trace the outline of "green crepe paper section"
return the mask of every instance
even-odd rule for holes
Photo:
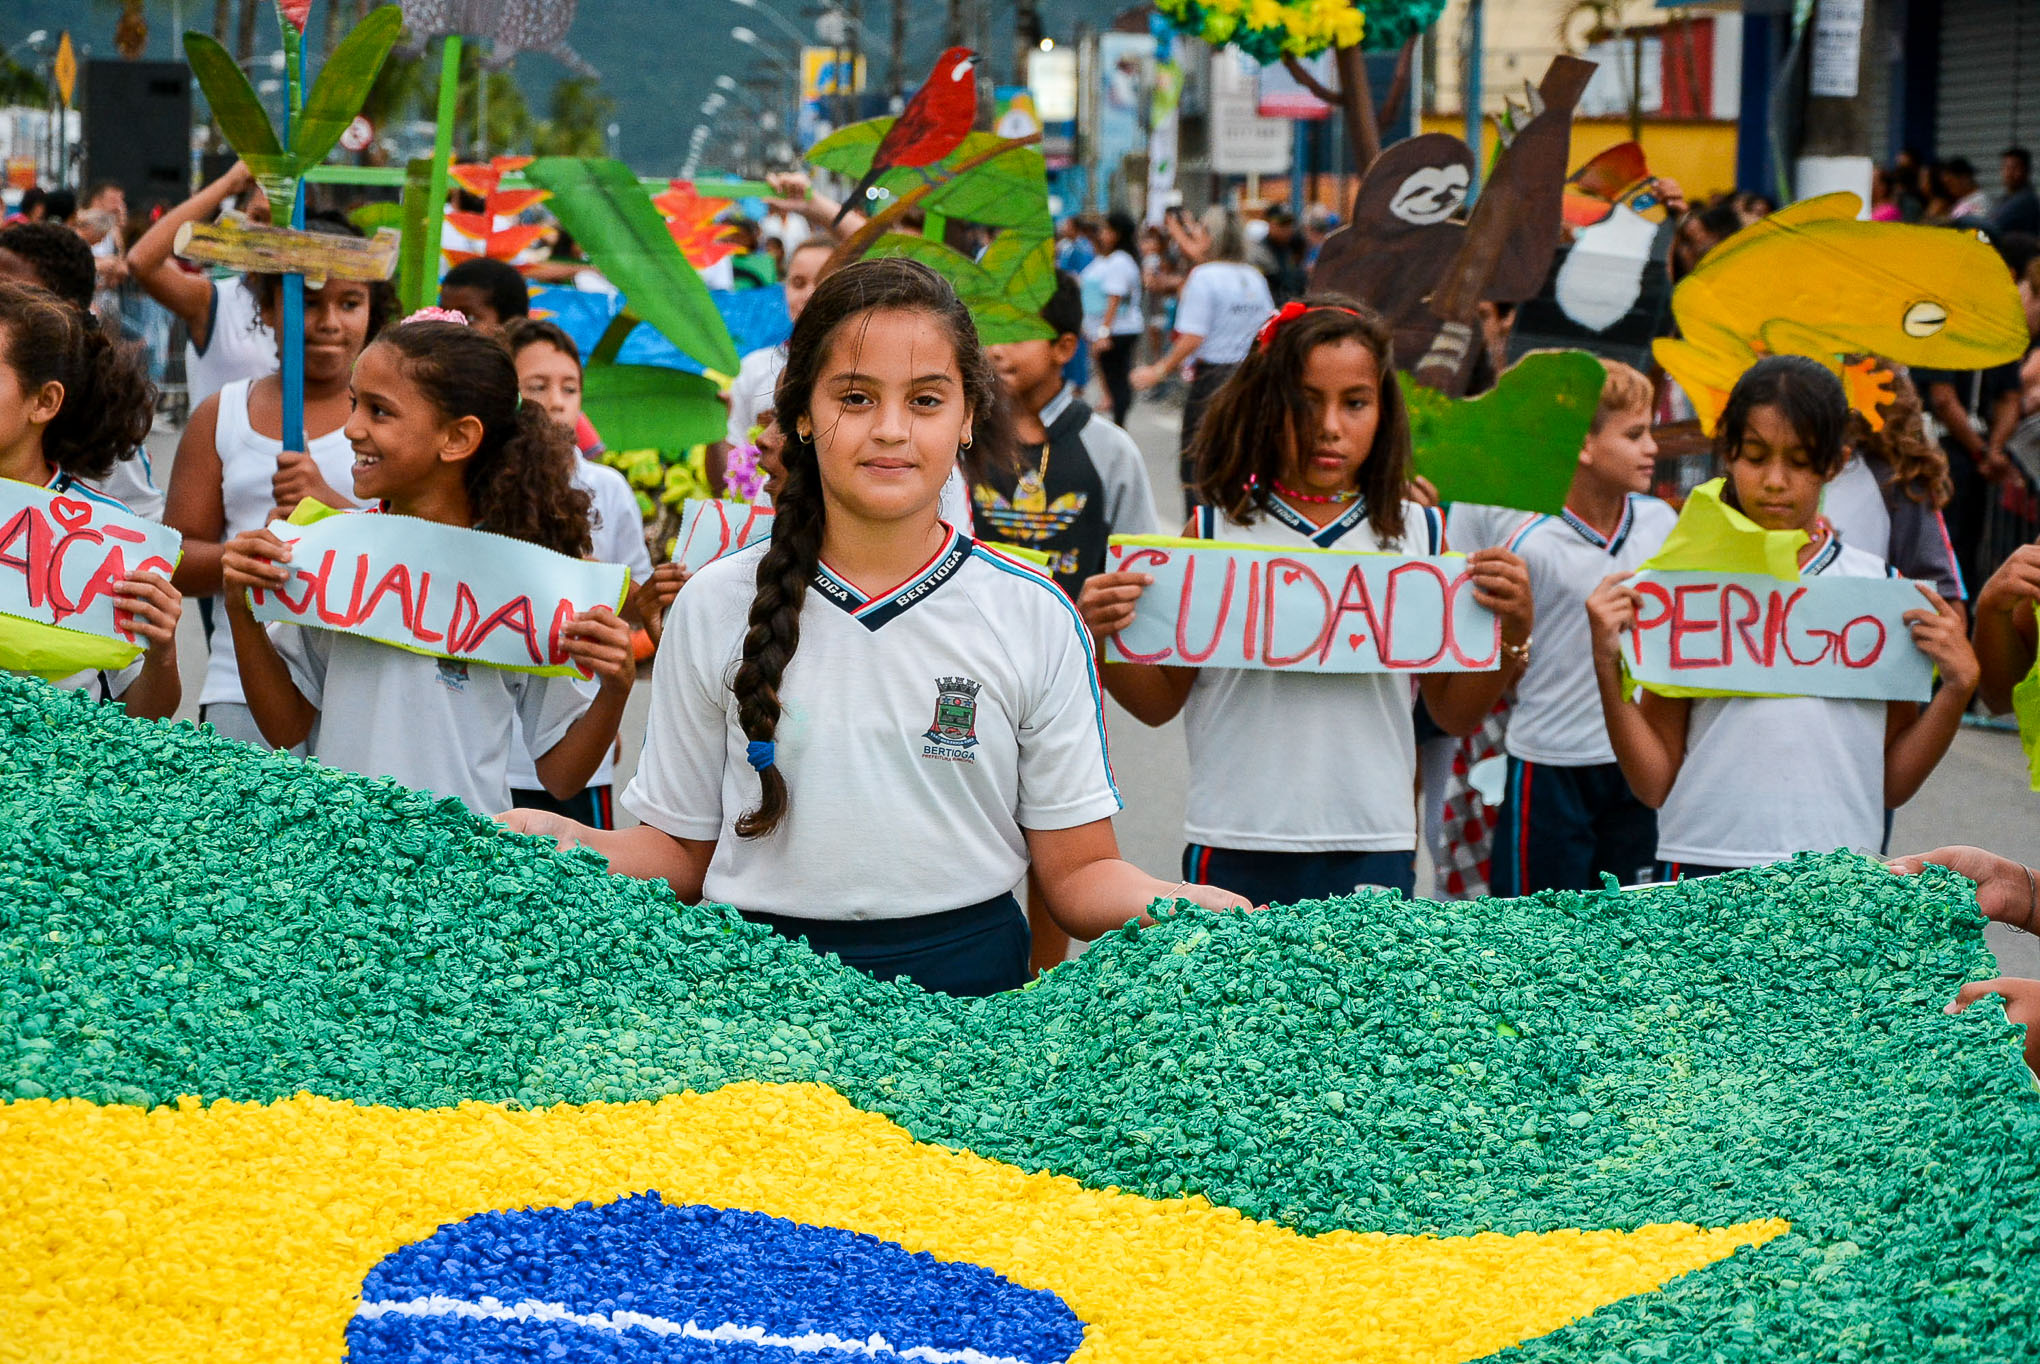
[[[1254,25],[1252,7],[1241,3],[1201,4],[1194,0],[1157,0],[1156,8],[1180,30],[1195,35],[1201,34],[1214,45],[1225,44],[1246,53],[1265,66],[1279,62],[1286,51],[1305,58],[1327,48],[1325,41],[1298,42],[1285,25]],[[1444,8],[1444,0],[1374,0],[1364,3],[1354,3],[1366,19],[1360,46],[1366,51],[1392,51],[1429,26]]]
[[[1674,527],[1657,554],[1640,566],[1642,571],[1691,571],[1761,574],[1791,582],[1800,579],[1799,551],[1810,539],[1803,531],[1768,531],[1721,499],[1726,479],[1717,477],[1692,490]],[[1637,682],[1629,672],[1627,654],[1621,656],[1625,695],[1641,690],[1669,699],[1728,698],[1777,699],[1787,694],[1749,692]]]
[[[1014,148],[965,173],[936,186],[920,203],[930,214],[966,220],[993,227],[1035,229],[1044,235],[1053,234],[1048,207],[1045,159],[1037,144]],[[816,144],[806,155],[811,165],[846,176],[854,183],[868,171],[877,148],[894,119],[883,117],[848,125]],[[875,185],[896,196],[950,172],[957,166],[1009,140],[993,132],[973,132],[947,157],[929,168],[892,168]]]
[[[1941,868],[1900,879],[1872,860],[1838,853],[1664,887],[1431,904],[1373,892],[1244,915],[1163,907],[1153,928],[1115,931],[1026,990],[973,1002],[872,980],[714,907],[682,907],[664,884],[610,876],[599,856],[512,834],[449,801],[228,741],[189,725],[142,722],[39,683],[0,677],[0,916],[0,1092],[137,1104],[315,1095],[398,1106],[639,1100],[744,1081],[823,1083],[929,1142],[1154,1198],[1194,1194],[1312,1235],[1339,1229],[1442,1236],[1786,1218],[1791,1233],[1503,1353],[1514,1364],[1928,1360],[1989,1364],[2031,1357],[2040,1289],[2040,1098],[1996,1000],[1951,1019],[1940,1008],[1964,981],[1996,975],[1969,884]]]
[[[459,660],[472,665],[546,677],[584,677],[574,664],[539,666],[500,664],[477,658],[462,656]],[[313,498],[305,498],[294,509],[286,524],[303,527],[313,525],[330,518],[358,513],[329,506]],[[429,649],[375,638],[371,642],[425,657],[438,658],[460,657]],[[629,595],[632,580],[626,571],[623,588],[611,609],[620,612]],[[468,534],[501,538],[489,531],[467,530]],[[303,622],[290,622],[305,628],[325,629],[329,627]]]
[[[1499,375],[1495,389],[1471,399],[1452,399],[1403,376],[1416,471],[1432,483],[1443,502],[1471,502],[1555,515],[1563,509],[1607,372],[1599,360],[1584,351],[1532,351]]]
[[[615,160],[547,157],[532,162],[523,173],[531,183],[554,192],[547,205],[601,273],[625,294],[631,314],[654,327],[673,345],[725,383],[736,373],[739,361],[734,342],[700,276],[684,258],[667,225],[630,169]]]
[[[2036,655],[2035,663],[2024,678],[2015,684],[2012,698],[2021,744],[2028,763],[2030,789],[2040,792],[2040,655]],[[2036,631],[2040,631],[2040,607],[2036,607]]]

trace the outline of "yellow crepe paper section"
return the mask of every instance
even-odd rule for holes
[[[37,1099],[0,1105],[0,1218],[11,1246],[0,1262],[0,1340],[11,1357],[39,1360],[339,1360],[364,1276],[385,1256],[477,1212],[607,1201],[655,1188],[669,1204],[729,1207],[869,1234],[1057,1293],[1087,1325],[1081,1364],[1262,1359],[1394,1359],[1407,1364],[1452,1364],[1479,1359],[1787,1232],[1777,1219],[1712,1230],[1683,1225],[1452,1238],[1341,1231],[1310,1238],[1195,1197],[1155,1201],[918,1142],[885,1118],[858,1110],[827,1086],[739,1083],[710,1094],[521,1111],[476,1101],[437,1111],[366,1107],[304,1095],[273,1104],[185,1100],[156,1110]]]
[[[585,677],[574,664],[539,666],[503,664],[477,658],[454,655],[443,652],[381,639],[372,639],[374,643],[431,658],[455,658],[472,666],[479,666],[548,677]],[[331,507],[311,497],[300,502],[285,523],[296,526],[309,526],[332,517],[359,513]],[[631,578],[626,570],[624,583],[618,598],[611,609],[620,612],[628,599],[631,587]],[[302,628],[328,628],[321,625],[295,622]],[[491,532],[471,529],[469,533],[480,535],[495,535]],[[544,548],[513,540],[512,542],[532,548]]]
[[[1001,554],[1021,560],[1045,571],[1055,556],[1049,552],[1027,548],[1002,542],[981,541],[989,548]]]
[[[1768,575],[1788,582],[1801,578],[1798,553],[1810,541],[1805,531],[1769,531],[1721,499],[1726,479],[1718,477],[1693,489],[1674,527],[1657,554],[1640,565],[1643,571],[1693,571]],[[1667,698],[1741,697],[1774,699],[1784,694],[1747,692],[1635,682],[1629,675],[1626,654],[1623,663],[1626,695],[1640,689]]]

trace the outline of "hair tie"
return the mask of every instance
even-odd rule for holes
[[[776,744],[769,740],[764,741],[752,740],[747,745],[747,759],[750,765],[760,773],[776,764]]]
[[[1256,337],[1256,347],[1264,351],[1270,346],[1280,329],[1297,318],[1314,311],[1334,311],[1357,317],[1362,316],[1357,310],[1331,305],[1307,305],[1299,300],[1293,300],[1284,304],[1263,324]]]
[[[470,325],[470,319],[460,311],[436,306],[428,306],[417,310],[403,319],[403,325],[419,322],[443,322],[465,327]]]

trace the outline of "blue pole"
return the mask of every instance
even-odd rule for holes
[[[304,277],[294,273],[282,277],[282,316],[284,341],[281,358],[281,373],[283,389],[282,446],[285,451],[304,451],[307,445],[304,424],[305,392],[304,351],[305,317]],[[307,186],[301,181],[293,201],[290,227],[300,229],[305,226],[305,200]],[[296,53],[296,70],[288,77],[299,90],[303,88],[303,54],[301,44]],[[284,116],[284,143],[290,145],[292,115],[286,98]]]
[[[1477,196],[1484,170],[1483,107],[1483,0],[1470,0],[1465,21],[1466,28],[1467,60],[1465,87],[1462,98],[1465,123],[1465,140],[1473,152],[1474,162],[1466,200],[1469,208]]]
[[[1305,190],[1305,179],[1308,172],[1309,148],[1308,126],[1304,120],[1294,119],[1292,123],[1292,162],[1290,182],[1290,204],[1292,215],[1300,222],[1304,212]]]

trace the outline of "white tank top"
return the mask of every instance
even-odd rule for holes
[[[253,380],[243,379],[226,384],[218,393],[216,445],[221,465],[225,540],[267,524],[268,513],[274,507],[273,480],[282,442],[256,433],[249,422],[248,397]],[[205,681],[200,698],[200,705],[244,701],[231,633],[223,614],[217,617]],[[309,440],[309,450],[326,482],[335,489],[351,495],[353,453],[342,428]]]
[[[1200,669],[1184,709],[1190,768],[1186,836],[1190,843],[1227,849],[1298,852],[1413,850],[1416,845],[1414,679],[1398,674],[1291,674],[1256,669]],[[1200,535],[1207,539],[1269,546],[1426,553],[1444,549],[1443,523],[1437,512],[1404,502],[1405,534],[1399,544],[1384,544],[1376,536],[1360,503],[1321,531],[1282,503],[1248,526],[1207,507],[1200,512]]]
[[[1803,851],[1828,852],[1840,848],[1876,855],[1884,838],[1884,753],[1888,708],[1885,702],[1807,697],[1771,698],[1695,698],[1690,704],[1684,760],[1658,816],[1659,860],[1729,868],[1764,865]],[[1888,572],[1883,559],[1833,540],[1802,571],[1804,575],[1884,577]]]
[[[280,365],[276,337],[261,322],[258,305],[243,276],[237,275],[215,280],[207,344],[203,351],[187,340],[186,353],[186,383],[190,407],[194,408],[233,381],[257,378],[276,372]]]

